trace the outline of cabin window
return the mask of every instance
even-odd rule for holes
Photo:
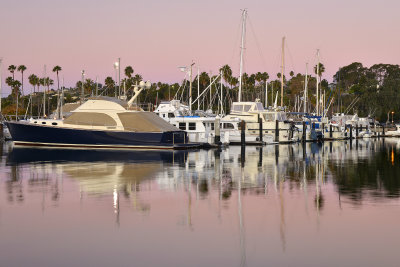
[[[224,123],[224,128],[227,129],[234,129],[234,125],[231,123]]]
[[[166,117],[164,113],[163,116],[164,119]]]
[[[252,105],[244,105],[244,111],[247,112],[250,110],[251,106]]]
[[[42,124],[46,124],[46,122],[42,122]]]
[[[34,121],[35,125],[37,122],[38,121]]]
[[[186,123],[179,123],[179,129],[184,130],[186,130]]]
[[[58,123],[54,122],[53,121],[52,125],[58,125]]]
[[[168,117],[170,118],[174,118],[176,116],[172,113],[168,113]]]
[[[189,123],[189,130],[196,130],[196,123]]]
[[[242,105],[234,105],[233,107],[233,111],[242,111]]]
[[[275,119],[273,114],[265,114],[265,120],[268,121],[274,121]]]
[[[214,130],[214,123],[210,123],[211,125],[211,130]]]

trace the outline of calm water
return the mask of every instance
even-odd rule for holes
[[[393,139],[380,140],[326,143],[322,145],[308,143],[305,151],[300,144],[248,148],[242,152],[240,147],[231,147],[219,152],[215,150],[187,152],[124,152],[14,148],[8,143],[3,145],[0,171],[0,266],[267,266],[400,266],[400,141]]]

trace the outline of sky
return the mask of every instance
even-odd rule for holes
[[[265,71],[275,79],[280,67],[282,37],[286,36],[285,55],[285,75],[292,71],[304,74],[307,62],[311,68],[317,63],[316,50],[320,49],[320,61],[327,67],[323,77],[329,81],[340,67],[358,61],[369,67],[377,63],[400,64],[400,37],[398,33],[400,0],[347,0],[325,1],[305,0],[301,1],[289,0],[283,1],[241,0],[172,0],[166,1],[144,0],[0,0],[0,55],[2,59],[3,95],[10,91],[4,83],[5,78],[10,75],[7,69],[10,64],[27,66],[25,77],[33,73],[43,77],[45,64],[47,74],[56,81],[56,75],[50,71],[56,65],[63,67],[59,77],[64,77],[66,87],[74,85],[81,77],[81,71],[85,69],[86,77],[103,83],[106,76],[115,77],[114,62],[120,57],[122,69],[129,65],[146,80],[153,82],[181,82],[185,75],[177,68],[195,63],[195,70],[217,73],[219,68],[228,63],[236,76],[239,71],[241,9],[246,8],[248,13],[244,70],[249,73]],[[27,91],[31,90],[26,79]],[[20,72],[15,77],[20,78]]]

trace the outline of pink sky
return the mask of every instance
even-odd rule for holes
[[[26,77],[32,73],[43,75],[43,65],[49,73],[54,65],[60,65],[63,69],[61,74],[65,79],[66,86],[74,85],[79,78],[82,68],[86,71],[87,77],[104,82],[105,76],[114,76],[113,62],[120,56],[122,68],[130,65],[148,81],[180,82],[184,77],[177,67],[190,64],[193,59],[200,67],[200,71],[216,73],[222,65],[229,64],[237,75],[239,67],[240,16],[242,8],[247,8],[249,13],[245,72],[267,71],[273,79],[280,70],[280,49],[282,36],[287,36],[286,71],[304,72],[306,61],[312,66],[316,64],[316,48],[321,50],[321,61],[326,67],[324,78],[330,80],[339,67],[357,61],[367,66],[377,63],[400,64],[400,37],[398,33],[400,2],[393,0],[374,1],[370,0],[306,1],[249,1],[227,0],[213,1],[209,0],[197,1],[186,0],[154,1],[103,0],[77,1],[42,0],[28,1],[2,0],[0,10],[0,55],[3,59],[3,83],[8,74],[6,66],[23,64],[27,66]]]

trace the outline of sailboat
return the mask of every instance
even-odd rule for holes
[[[277,142],[282,143],[294,142],[298,141],[298,129],[292,123],[287,120],[286,113],[283,109],[283,99],[282,95],[283,91],[283,73],[282,76],[281,107],[275,106],[273,109],[265,110],[262,104],[258,98],[253,102],[245,102],[241,101],[242,87],[243,60],[244,44],[246,29],[246,21],[247,11],[245,8],[242,13],[242,32],[241,43],[240,66],[239,85],[238,102],[233,102],[231,106],[231,113],[222,119],[229,121],[238,119],[246,122],[246,143],[248,138],[259,134],[260,130],[260,125],[259,120],[262,120],[262,127],[263,140],[269,143]]]

